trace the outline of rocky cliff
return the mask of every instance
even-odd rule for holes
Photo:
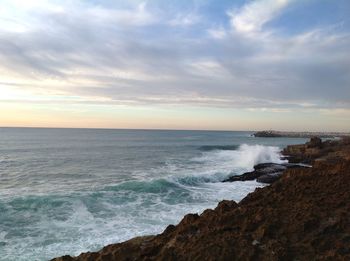
[[[304,161],[300,154],[305,155],[307,162],[315,164],[313,168],[294,168],[286,169],[280,179],[271,185],[264,188],[257,189],[238,204],[233,201],[221,201],[213,211],[209,209],[200,214],[187,214],[177,226],[170,225],[160,235],[135,238],[122,243],[110,245],[97,252],[84,253],[76,257],[64,256],[53,260],[59,261],[68,260],[350,260],[350,142],[346,140],[328,144],[315,139],[311,143],[299,146],[291,146],[285,149],[284,153],[291,153],[297,162],[297,156]]]
[[[325,161],[329,162],[343,160],[350,160],[350,137],[345,137],[341,139],[337,140],[327,140],[322,142],[320,138],[312,137],[308,143],[300,145],[291,145],[287,147],[281,152],[288,158],[289,162],[296,163],[317,164],[321,161]]]

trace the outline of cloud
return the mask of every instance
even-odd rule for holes
[[[93,7],[86,10],[86,15],[93,19],[95,19],[100,22],[104,23],[108,22],[113,24],[116,26],[146,26],[155,23],[158,19],[154,16],[147,10],[145,1],[136,6],[136,8],[123,10],[118,10],[120,9],[114,10],[108,9],[104,7],[98,6]]]
[[[22,25],[25,30],[9,30],[0,19],[0,89],[6,90],[6,97],[0,95],[0,101],[11,100],[48,102],[53,100],[65,103],[156,105],[183,105],[236,108],[266,108],[284,111],[297,108],[332,109],[349,109],[350,89],[350,33],[333,27],[317,27],[291,35],[272,32],[263,25],[282,14],[290,1],[254,1],[240,7],[228,17],[223,9],[220,19],[209,19],[204,12],[199,13],[201,19],[196,21],[189,10],[162,10],[150,4],[129,4],[125,6],[95,4],[84,1],[64,1],[59,3],[50,1],[50,5],[33,8],[29,6],[5,11],[1,16],[13,19],[11,23]],[[169,25],[169,17],[173,17],[176,13],[174,23]],[[225,30],[232,25],[236,30]]]
[[[262,30],[262,26],[280,14],[282,10],[288,6],[293,0],[257,0],[250,3],[244,6],[238,10],[231,10],[228,14],[230,17],[231,26],[238,32],[246,33],[258,31]]]
[[[223,38],[227,37],[227,33],[225,29],[223,27],[220,27],[216,28],[211,28],[207,30],[208,33],[212,38],[217,39],[225,39]]]
[[[176,15],[176,17],[170,20],[169,23],[172,26],[190,26],[195,24],[199,22],[200,21],[200,17],[197,15],[193,13],[190,13],[186,14],[180,14]]]

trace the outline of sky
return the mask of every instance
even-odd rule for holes
[[[120,1],[104,0],[0,0],[0,126],[109,128],[167,129],[248,130],[270,129],[300,131],[350,131],[350,0],[186,0]]]

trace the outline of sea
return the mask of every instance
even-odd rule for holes
[[[177,224],[186,213],[200,213],[209,208],[213,208],[223,199],[239,201],[257,188],[266,185],[251,181],[227,183],[220,182],[226,178],[252,170],[255,164],[266,162],[281,162],[280,151],[285,145],[303,143],[306,139],[294,138],[258,138],[252,136],[253,132],[245,131],[198,131],[152,130],[78,129],[31,128],[0,128],[0,260],[12,261],[45,260],[64,255],[76,255],[88,251],[96,251],[108,244],[124,241],[136,236],[161,233],[169,224]]]

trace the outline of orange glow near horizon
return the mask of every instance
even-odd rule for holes
[[[145,107],[139,106],[96,105],[66,104],[49,104],[0,102],[0,126],[5,127],[34,127],[89,128],[152,129],[176,129],[221,130],[255,130],[272,129],[298,131],[347,131],[349,111],[341,111],[337,114],[332,113],[328,115],[323,112],[310,111],[309,113],[304,113],[302,119],[299,112],[287,112],[281,113],[277,112],[261,111],[253,111],[238,109],[218,109],[198,107],[162,106]],[[329,125],[325,127],[323,121],[327,117]]]

